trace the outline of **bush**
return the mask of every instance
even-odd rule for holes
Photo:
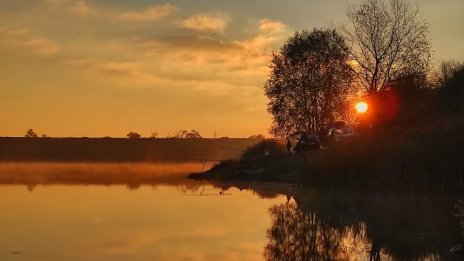
[[[265,139],[267,140],[263,140],[256,144],[250,147],[242,154],[241,159],[242,160],[246,160],[255,158],[260,157],[265,155],[265,150],[269,151],[270,155],[279,155],[287,153],[285,147],[283,143],[272,139]]]

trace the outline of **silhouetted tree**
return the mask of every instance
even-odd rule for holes
[[[457,64],[456,67],[450,70],[449,75],[443,76],[444,83],[439,86],[438,92],[438,96],[440,108],[448,112],[457,113],[464,113],[464,102],[463,104],[464,96],[464,65],[458,66]]]
[[[258,135],[252,135],[248,138],[251,139],[264,140],[265,138],[265,136],[261,134],[256,134]]]
[[[190,132],[186,130],[179,130],[174,136],[174,138],[202,138],[202,137],[199,133],[199,132],[195,130],[191,130]]]
[[[126,136],[131,139],[137,139],[141,138],[141,135],[139,133],[133,132],[129,132]]]
[[[25,135],[26,138],[37,138],[38,136],[38,135],[33,129],[29,129],[29,131],[28,129]]]
[[[172,137],[177,138],[185,138],[185,137],[188,132],[187,130],[181,130],[179,131]]]
[[[353,61],[355,71],[358,79],[368,93],[376,93],[386,90],[401,78],[410,78],[411,76],[424,77],[427,73],[431,57],[430,43],[428,37],[429,29],[428,25],[420,16],[419,8],[404,0],[389,0],[388,4],[383,0],[365,0],[361,5],[347,12],[352,26],[343,30],[345,38],[350,46],[350,57]]]
[[[156,138],[160,135],[155,131],[151,133],[150,138]]]
[[[434,76],[435,80],[436,87],[442,87],[456,75],[460,70],[464,70],[464,62],[460,62],[455,60],[447,60],[449,61],[444,61],[440,63],[438,70],[436,71]]]
[[[202,138],[202,137],[199,133],[199,132],[195,130],[191,130],[190,132],[186,133],[185,138]]]
[[[315,29],[311,32],[307,31],[297,32],[287,40],[278,53],[273,53],[270,76],[265,85],[265,93],[269,99],[268,110],[273,116],[273,125],[270,132],[277,136],[284,136],[298,131],[317,132],[328,126],[334,113],[341,110],[348,97],[353,89],[352,80],[352,70],[348,64],[348,47],[341,36],[334,30],[325,30]]]

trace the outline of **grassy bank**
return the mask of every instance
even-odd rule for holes
[[[352,143],[331,145],[328,149],[307,155],[302,176],[302,182],[312,187],[346,189],[389,190],[408,191],[440,191],[449,192],[464,191],[464,117],[455,115],[444,119],[436,119],[431,122],[405,127],[391,127],[367,133],[355,139]]]
[[[322,151],[307,155],[303,169],[302,182],[309,186],[323,188],[380,190],[426,192],[464,192],[464,67],[454,73],[452,77],[441,86],[433,89],[405,86],[395,89],[376,100],[385,102],[376,103],[378,112],[372,119],[381,119],[395,111],[394,116],[384,122],[378,122],[375,128],[362,133],[350,143],[333,145]]]

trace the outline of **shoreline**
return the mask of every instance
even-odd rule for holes
[[[296,185],[301,183],[300,177],[302,173],[303,161],[299,156],[291,155],[276,155],[272,156],[268,156],[247,160],[237,161],[231,160],[227,161],[223,161],[210,169],[202,173],[193,173],[188,176],[189,179],[204,181],[233,182],[262,182],[267,183],[290,184]]]

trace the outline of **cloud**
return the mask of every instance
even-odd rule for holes
[[[268,19],[261,19],[258,24],[259,24],[259,28],[261,32],[270,33],[278,33],[283,32],[286,28],[286,26],[282,23],[280,21],[276,21]]]
[[[59,49],[58,45],[54,42],[50,40],[43,38],[32,36],[28,28],[12,28],[2,27],[0,30],[0,43],[7,46],[9,48],[20,48],[25,49],[33,53],[40,55],[51,55],[57,53]]]
[[[161,5],[154,5],[140,12],[126,12],[121,14],[120,16],[122,19],[138,21],[155,21],[168,16],[170,15],[177,10],[177,7],[170,4],[165,4]]]
[[[98,73],[107,76],[116,81],[126,80],[131,83],[134,83],[140,85],[159,85],[166,84],[167,81],[142,69],[140,64],[133,62],[122,62],[108,61],[101,59],[79,59],[75,60],[71,60],[64,62],[65,65],[85,71],[93,73]]]
[[[73,2],[70,6],[70,10],[76,13],[83,15],[88,15],[95,14],[96,12],[96,10],[88,5],[86,2],[82,1],[75,1],[77,2]]]
[[[251,52],[257,53],[261,53],[266,52],[269,56],[269,52],[274,48],[277,48],[277,45],[280,45],[288,35],[287,26],[279,21],[272,20],[268,19],[263,19],[258,22],[258,27],[259,31],[258,34],[251,38],[240,43],[243,47]]]
[[[55,54],[58,50],[58,49],[57,45],[53,42],[49,40],[40,38],[33,38],[23,43],[24,46],[32,48],[37,54],[48,55]]]
[[[86,1],[82,0],[43,0],[44,3],[50,7],[55,7],[62,8],[66,11],[74,13],[81,15],[92,15],[97,14],[99,10],[94,6],[93,5],[89,5]]]
[[[196,15],[191,17],[190,17],[178,23],[179,27],[195,30],[200,31],[206,31],[219,32],[223,31],[226,27],[227,23],[225,19],[219,16]]]
[[[278,21],[263,19],[256,23],[255,34],[244,40],[234,40],[222,35],[213,35],[206,37],[193,34],[180,36],[162,37],[147,39],[139,39],[129,43],[127,49],[138,49],[143,55],[138,60],[144,63],[150,64],[150,68],[157,68],[154,72],[158,77],[174,81],[180,84],[193,83],[200,85],[197,89],[206,91],[209,87],[222,92],[229,91],[234,91],[234,88],[249,87],[261,87],[268,72],[268,65],[271,52],[277,48],[288,34],[285,25]]]

